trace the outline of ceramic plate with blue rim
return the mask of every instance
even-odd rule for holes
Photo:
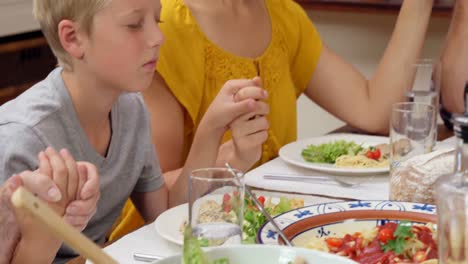
[[[312,239],[326,237],[330,236],[335,237],[341,237],[348,233],[361,232],[364,230],[370,230],[376,226],[382,225],[390,221],[394,222],[407,221],[416,224],[436,223],[436,205],[405,202],[389,201],[351,201],[347,202],[342,202],[319,204],[302,207],[274,217],[275,221],[280,227],[288,239],[292,241],[295,246],[302,246]],[[259,230],[257,234],[257,242],[261,244],[266,244],[273,245],[284,244],[283,240],[278,238],[277,232],[270,222],[266,222]]]

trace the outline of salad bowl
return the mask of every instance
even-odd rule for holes
[[[262,263],[275,264],[306,263],[310,264],[314,263],[327,264],[356,264],[352,260],[335,255],[309,249],[283,246],[261,245],[231,245],[229,246],[215,247],[207,249],[204,251],[209,260],[209,264],[217,263],[228,264],[255,264]],[[180,264],[182,260],[182,255],[175,255],[152,263],[155,264]]]

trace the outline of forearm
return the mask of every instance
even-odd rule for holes
[[[441,59],[442,80],[441,87],[442,103],[447,110],[451,112],[458,113],[464,112],[464,88],[465,84],[468,80],[468,3],[465,1],[456,1],[451,23],[446,39]]]
[[[62,242],[47,231],[42,230],[37,224],[36,226],[33,218],[26,218],[26,214],[21,211],[15,211],[10,201],[12,193],[9,188],[3,188],[0,192],[0,263],[51,263],[54,259],[59,248]]]
[[[206,126],[201,123],[196,133],[190,150],[184,166],[181,171],[181,172],[172,189],[169,193],[169,207],[171,207],[188,201],[188,195],[189,175],[191,171],[195,169],[215,166],[219,148],[224,131],[220,131],[212,130],[207,124]]]
[[[404,100],[404,95],[407,90],[411,89],[416,69],[414,65],[420,57],[421,52],[424,42],[433,4],[433,0],[405,0],[402,6],[392,35],[390,41],[378,66],[375,73],[367,83],[368,88],[369,104],[365,109],[372,109],[375,121],[379,123],[382,131],[387,131],[392,104],[396,102]]]
[[[0,263],[10,263],[11,260],[19,242],[20,238],[20,234],[19,227],[16,220],[10,200],[11,193],[7,187],[0,187],[0,252]]]
[[[12,264],[29,263],[48,264],[52,263],[61,244],[60,240],[54,239],[46,239],[43,237],[27,237],[23,236],[18,244],[13,258],[11,262]]]
[[[18,183],[10,178],[0,189],[0,263],[51,263],[54,259],[57,252],[62,242],[46,231],[41,230],[40,226],[36,224],[34,219],[30,218],[26,213],[20,210],[16,210],[12,205],[10,200],[14,190]],[[24,181],[25,187],[30,185],[29,177],[25,175]],[[35,174],[34,177],[40,177]]]
[[[224,167],[226,163],[229,163],[232,167],[244,172],[248,170],[254,165],[256,161],[248,160],[243,159],[236,151],[233,145],[232,139],[231,141],[225,142],[219,149],[218,158],[217,156],[216,166],[219,167]]]

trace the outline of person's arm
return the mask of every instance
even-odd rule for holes
[[[55,255],[61,244],[60,240],[48,235],[42,237],[37,227],[34,229],[29,228],[28,231],[20,228],[21,223],[28,221],[22,213],[13,209],[10,200],[11,196],[16,189],[23,186],[32,192],[36,194],[42,199],[49,202],[56,202],[62,199],[61,192],[55,183],[46,175],[35,172],[25,171],[18,175],[11,176],[0,190],[0,221],[3,225],[0,225],[0,245],[0,263],[51,263]]]
[[[434,0],[404,0],[391,39],[373,76],[368,80],[350,64],[345,61],[324,45],[318,63],[305,92],[307,96],[333,114],[353,126],[373,133],[387,133],[392,103],[404,100],[405,91],[411,88],[415,72],[413,65],[420,56]]]
[[[13,176],[0,187],[0,246],[0,263],[10,263],[14,253],[20,240],[20,232],[10,200],[12,194],[14,190],[20,186],[21,182],[16,178],[20,176]]]
[[[186,202],[188,194],[188,175],[194,169],[212,167],[216,164],[218,152],[222,138],[231,123],[238,118],[259,108],[259,104],[255,99],[251,98],[238,102],[234,99],[237,92],[243,89],[249,89],[255,86],[253,80],[230,80],[221,89],[216,97],[210,105],[202,119],[195,134],[191,148],[181,173],[169,194],[169,207]]]
[[[151,85],[144,93],[144,98],[150,113],[152,134],[152,141],[155,146],[162,171],[166,182],[167,188],[171,191],[182,172],[185,163],[184,154],[184,146],[190,142],[184,142],[184,126],[185,110],[172,93],[160,75],[156,72],[155,76]],[[253,120],[240,120],[240,118],[233,123],[235,127],[231,127],[233,131],[233,136],[240,139],[235,142],[231,140],[223,144],[218,150],[216,166],[222,166],[228,161],[234,167],[242,170],[250,168],[260,157],[255,158],[256,153],[261,154],[261,144],[266,140],[266,130],[268,127],[268,123],[264,117]],[[236,101],[250,99],[264,100],[267,96],[259,86],[259,80],[252,81],[250,89],[237,95]],[[269,113],[268,105],[265,104],[254,111],[250,112],[254,115],[264,115]]]
[[[171,189],[180,174],[180,170],[183,166],[184,162],[184,155],[183,157],[184,145],[188,143],[184,141],[184,109],[171,92],[160,75],[156,72],[149,88],[144,93],[144,98],[149,111],[151,120],[152,140],[158,154],[159,161],[168,189]]]
[[[150,192],[133,192],[131,196],[132,201],[137,209],[140,213],[146,223],[150,223],[154,221],[158,216],[168,208],[168,190],[165,184],[162,187],[154,191]]]
[[[76,200],[80,182],[80,175],[77,164],[69,152],[63,149],[59,153],[50,147],[38,155],[39,163],[39,168],[34,172],[26,171],[20,174],[21,179],[24,180],[26,188],[32,190],[34,194],[37,190],[50,189],[49,185],[53,184],[59,189],[54,192],[60,195],[60,199],[48,204],[58,215],[63,216],[69,203]],[[36,223],[36,221],[21,210],[15,210],[15,215],[21,231],[21,238],[17,246],[11,263],[51,263],[54,259],[62,243],[60,239],[46,230]]]
[[[47,148],[46,152],[42,152],[38,155],[39,161],[39,169],[33,172],[29,171],[22,172],[19,176],[15,176],[11,179],[12,185],[10,184],[12,192],[18,187],[22,185],[29,190],[36,194],[42,199],[48,202],[48,205],[58,214],[64,217],[65,221],[81,230],[86,226],[91,216],[95,213],[97,201],[99,197],[99,177],[96,167],[86,162],[76,162],[67,150],[61,150],[60,154],[51,148]],[[54,259],[62,241],[54,235],[45,230],[26,214],[20,210],[15,210],[15,218],[21,232],[21,237],[14,251],[11,263],[51,263]]]
[[[261,88],[261,79],[258,77],[251,79],[256,86],[246,87],[235,94],[234,99],[237,103],[250,98],[257,100],[258,105],[257,109],[241,116],[233,121],[229,126],[232,139],[222,144],[219,150],[216,165],[223,168],[227,162],[233,167],[241,171],[246,171],[252,167],[262,157],[262,144],[267,140],[269,124],[267,117],[270,110],[269,106],[265,101],[269,94]]]
[[[441,60],[442,79],[441,88],[441,98],[444,109],[453,113],[462,113],[465,111],[464,106],[464,88],[465,84],[468,80],[468,2],[466,1],[460,0],[455,2],[451,24],[446,39],[442,53]]]
[[[35,186],[30,186],[38,188],[45,185],[45,180],[49,184],[52,180],[62,197],[58,200],[48,204],[58,215],[63,216],[65,212],[67,204],[71,201],[71,197],[76,195],[76,190],[78,183],[78,173],[73,158],[67,153],[66,159],[63,155],[65,152],[61,150],[60,154],[50,147],[38,154],[39,163],[39,167],[35,172],[27,171],[20,174],[23,179],[32,178],[34,174],[43,175],[41,178],[43,182],[35,182]],[[13,257],[11,263],[51,263],[60,247],[62,241],[54,235],[45,230],[32,218],[28,216],[28,214],[21,210],[15,210],[15,215],[21,231],[21,238],[18,244]],[[73,163],[73,167],[71,167],[70,163]]]

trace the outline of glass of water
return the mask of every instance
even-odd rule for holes
[[[429,59],[423,59],[415,63],[414,66],[416,71],[412,89],[406,93],[407,101],[410,102],[414,102],[423,103],[431,105],[435,108],[436,112],[439,104],[439,98],[441,75],[441,71],[439,66],[435,64],[433,60]]]
[[[244,178],[242,172],[234,170],[235,176],[226,168],[204,168],[192,171],[189,184],[189,219],[192,229],[192,235],[199,240],[202,246],[216,246],[226,244],[240,244],[242,240],[243,209],[244,203]]]
[[[441,74],[441,65],[437,63],[431,59],[421,59],[414,64],[415,71],[415,76],[413,84],[412,89],[406,92],[406,96],[407,102],[414,102],[428,104],[434,107],[434,126],[437,127],[437,120],[439,109]],[[434,135],[437,140],[437,131]]]
[[[414,156],[431,152],[435,143],[434,133],[436,133],[436,129],[434,125],[434,107],[428,104],[409,102],[404,103],[397,103],[393,105],[392,110],[390,124],[390,200],[396,200],[400,195],[399,190],[402,190],[401,181],[401,175],[400,171],[402,162]]]

